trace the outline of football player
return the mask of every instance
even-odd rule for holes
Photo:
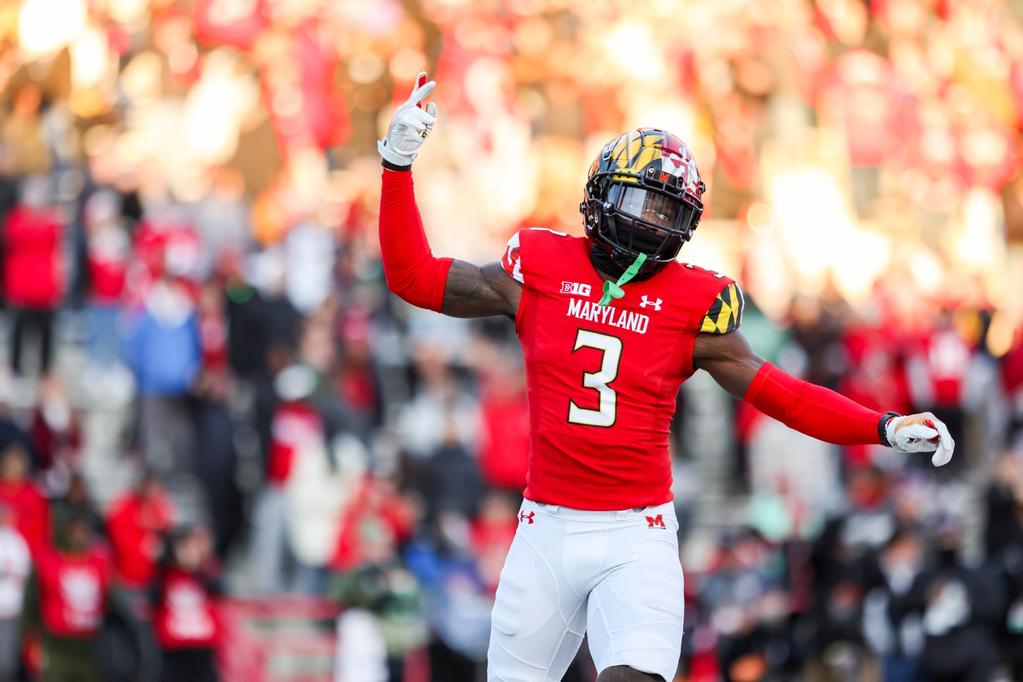
[[[683,580],[670,487],[669,426],[679,385],[697,369],[704,369],[729,392],[802,433],[836,444],[882,444],[906,452],[934,452],[932,462],[940,467],[951,458],[954,444],[944,424],[928,413],[905,416],[873,411],[827,389],[794,378],[754,354],[740,332],[744,297],[734,280],[675,260],[700,223],[704,186],[691,153],[680,139],[660,129],[638,129],[606,143],[590,168],[581,209],[585,222],[585,238],[534,227],[514,234],[500,260],[482,266],[432,255],[414,198],[411,166],[436,120],[436,105],[423,103],[436,84],[419,75],[410,98],[398,107],[378,149],[383,159],[380,238],[387,287],[410,304],[458,317],[504,315],[512,319],[524,350],[531,432],[528,478],[517,533],[502,571],[494,608],[488,658],[488,680],[508,682],[560,681],[586,632],[600,682],[674,679],[683,633]]]

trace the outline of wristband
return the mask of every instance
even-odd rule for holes
[[[889,411],[882,416],[878,422],[878,431],[880,443],[887,447],[893,447],[887,436],[887,425],[892,418],[903,416],[898,413],[893,411]]]
[[[389,170],[402,172],[411,170],[411,164],[403,166],[395,164],[385,159],[382,159],[382,164],[384,168]]]

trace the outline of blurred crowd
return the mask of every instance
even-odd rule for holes
[[[611,136],[638,124],[663,126],[688,140],[709,186],[707,218],[682,257],[736,275],[748,295],[744,332],[757,352],[789,371],[885,411],[931,410],[949,425],[959,446],[952,463],[939,471],[879,447],[836,448],[798,435],[695,377],[683,387],[671,436],[687,589],[687,634],[679,673],[684,680],[1023,681],[1023,157],[1023,29],[1018,5],[990,0],[774,0],[763,2],[461,1],[20,0],[0,6],[0,273],[6,370],[0,379],[0,680],[272,680],[269,670],[236,672],[224,652],[238,645],[218,615],[223,604],[303,594],[336,607],[336,652],[323,680],[482,680],[494,589],[515,528],[528,457],[528,419],[520,354],[509,321],[456,321],[407,307],[386,293],[377,251],[378,130],[421,68],[436,78],[441,119],[416,168],[418,195],[436,253],[495,260],[507,236],[524,224],[581,231],[577,208],[589,155]],[[593,671],[584,653],[566,679],[591,680]]]

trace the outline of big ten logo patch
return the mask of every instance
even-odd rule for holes
[[[571,282],[562,280],[560,293],[565,294],[576,295],[586,297],[590,296],[591,292],[591,285],[583,283]]]

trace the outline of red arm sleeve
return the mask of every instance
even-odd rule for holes
[[[885,415],[865,407],[831,390],[792,377],[770,363],[764,363],[754,378],[743,398],[761,411],[794,429],[818,439],[840,445],[869,444],[880,444],[879,423]]]
[[[388,288],[402,299],[416,306],[436,311],[442,308],[447,274],[452,262],[451,258],[435,258],[430,249],[415,200],[411,171],[397,171],[383,169],[379,233],[384,272]]]

